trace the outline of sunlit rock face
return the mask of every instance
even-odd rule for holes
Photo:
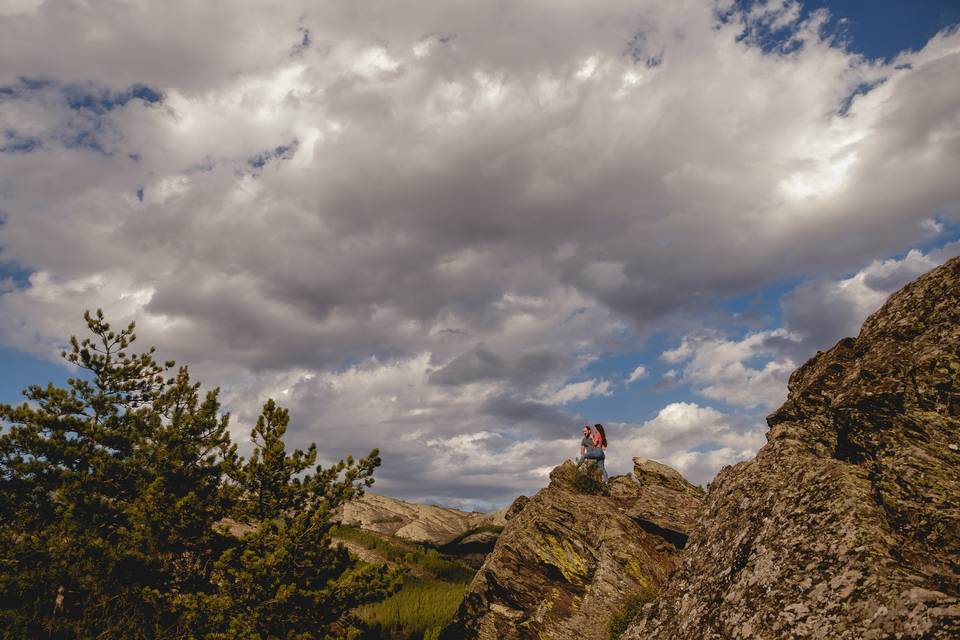
[[[865,322],[858,337],[845,339],[826,352],[821,352],[791,376],[787,402],[769,417],[768,442],[753,460],[723,470],[712,483],[682,564],[656,602],[646,607],[623,638],[631,639],[810,638],[865,640],[888,638],[960,638],[960,260],[955,258],[903,288]]]
[[[390,535],[414,542],[443,546],[456,541],[467,533],[469,537],[477,537],[485,532],[470,533],[474,530],[490,524],[490,528],[501,527],[505,522],[506,509],[490,513],[465,512],[449,508],[408,502],[368,492],[358,499],[345,504],[337,512],[334,519],[339,523],[382,534]]]
[[[470,585],[457,615],[442,637],[461,640],[577,639],[608,639],[611,620],[639,602],[651,600],[677,563],[695,513],[702,503],[703,491],[685,481],[676,470],[636,458],[634,475],[614,477],[606,486],[591,469],[578,470],[569,460],[552,471],[550,485],[525,502],[513,505],[518,512],[508,521],[494,549]]]

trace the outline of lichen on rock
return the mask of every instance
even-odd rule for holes
[[[641,612],[624,639],[819,638],[835,640],[943,639],[960,637],[960,406],[960,258],[955,258],[903,288],[866,320],[858,337],[841,340],[831,350],[819,353],[790,377],[788,401],[769,417],[768,442],[753,460],[723,469],[710,486],[682,564],[656,602]]]
[[[637,599],[649,600],[679,561],[679,547],[662,535],[669,529],[656,530],[642,526],[643,518],[661,519],[686,539],[685,523],[691,522],[702,497],[702,490],[687,483],[679,474],[670,469],[659,479],[623,476],[612,478],[609,484],[602,483],[589,464],[578,470],[569,460],[550,473],[550,485],[515,509],[510,508],[511,515],[494,548],[469,587],[455,619],[441,636],[450,640],[609,639],[611,621]],[[658,500],[675,499],[677,504],[662,504],[657,508]]]

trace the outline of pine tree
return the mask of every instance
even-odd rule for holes
[[[217,561],[213,572],[222,589],[214,596],[202,596],[191,602],[193,609],[208,616],[216,610],[212,638],[235,639],[274,638],[304,639],[320,637],[350,638],[354,621],[348,614],[358,606],[384,598],[399,589],[401,575],[383,565],[360,565],[353,560],[342,545],[331,546],[331,517],[336,507],[362,494],[363,488],[373,484],[372,472],[381,463],[377,449],[356,463],[351,456],[326,469],[317,466],[314,474],[303,474],[317,459],[316,447],[312,444],[306,452],[295,448],[289,455],[282,440],[289,422],[288,412],[268,399],[250,436],[255,448],[249,460],[231,456],[227,466],[236,502],[232,515],[255,527]],[[325,635],[317,635],[310,629],[321,630]]]
[[[254,449],[250,458],[242,467],[234,467],[232,474],[241,491],[237,514],[248,521],[261,521],[275,517],[280,512],[303,509],[305,500],[310,498],[310,492],[299,475],[315,463],[317,455],[316,445],[311,445],[306,453],[298,449],[287,455],[283,439],[289,422],[289,413],[270,399],[264,406],[251,435]]]
[[[388,593],[396,577],[384,569],[360,568],[341,547],[330,546],[329,517],[332,510],[367,487],[380,460],[376,451],[357,463],[350,460],[303,474],[316,460],[316,447],[286,455],[282,440],[288,421],[287,413],[270,400],[254,430],[255,448],[249,461],[239,458],[215,389],[202,394],[184,366],[171,375],[174,362],[158,363],[152,353],[128,355],[135,327],[114,331],[100,313],[84,315],[92,337],[79,341],[75,337],[64,357],[82,373],[68,381],[68,388],[28,386],[21,406],[0,405],[0,632],[4,638],[322,638],[348,631],[350,609]],[[228,516],[254,522],[254,532],[238,538],[221,525]]]

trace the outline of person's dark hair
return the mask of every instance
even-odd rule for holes
[[[608,446],[607,440],[604,429],[602,425],[598,423],[594,425],[601,437],[603,446],[606,447]]]

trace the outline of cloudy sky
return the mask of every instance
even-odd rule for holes
[[[318,442],[325,462],[380,447],[384,460],[375,490],[398,497],[484,510],[538,489],[553,466],[575,453],[583,421],[608,424],[610,470],[626,472],[634,455],[662,460],[704,484],[724,465],[750,457],[764,443],[764,416],[783,401],[790,371],[848,334],[894,290],[960,251],[960,10],[956,2],[829,2],[697,0],[327,1],[200,3],[184,0],[0,0],[0,401],[16,401],[25,384],[68,377],[56,354],[69,335],[81,332],[83,309],[101,307],[116,322],[137,321],[142,342],[191,367],[208,386],[219,385],[242,440],[264,399],[274,396],[292,411],[292,443]]]

